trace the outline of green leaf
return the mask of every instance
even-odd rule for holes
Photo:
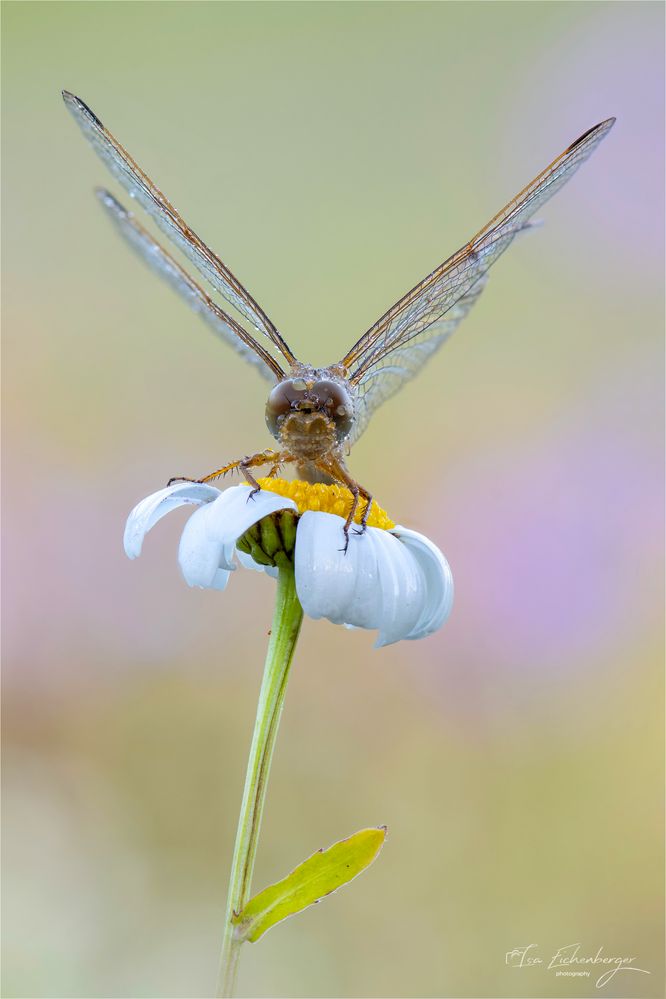
[[[321,849],[307,859],[282,880],[266,888],[250,899],[239,915],[234,915],[235,934],[238,939],[254,942],[275,924],[317,902],[353,879],[372,863],[381,849],[386,837],[386,827],[362,829],[325,850]]]

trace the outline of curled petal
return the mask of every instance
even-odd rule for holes
[[[131,511],[126,524],[124,535],[124,546],[127,556],[132,559],[137,558],[141,552],[144,537],[159,520],[172,510],[186,504],[200,505],[208,503],[220,496],[220,491],[216,488],[204,483],[181,482],[158,491],[145,498]]]
[[[454,596],[454,586],[451,570],[446,559],[439,549],[427,538],[419,533],[396,525],[392,532],[411,554],[418,565],[424,580],[426,598],[421,616],[412,630],[404,638],[415,639],[427,636],[441,627],[451,612]]]
[[[237,540],[252,526],[263,518],[279,511],[289,509],[297,512],[296,503],[291,499],[270,491],[262,490],[254,494],[248,486],[238,486],[227,489],[210,507],[209,518],[209,529],[213,537],[219,540],[224,549],[226,560],[221,566],[230,570],[234,568],[232,558]]]
[[[379,632],[375,647],[383,647],[407,637],[415,627],[423,614],[427,599],[425,580],[422,572],[410,551],[406,548],[389,532],[376,530],[374,540],[377,547],[377,565],[378,581],[382,594],[382,610]]]
[[[375,628],[380,609],[381,595],[377,586],[375,552],[368,536],[370,528],[362,535],[350,533],[348,551],[344,552],[343,519],[335,515],[307,510],[299,519],[295,557],[295,570],[297,594],[306,614],[315,619],[324,617],[337,624],[342,623],[365,628]]]
[[[329,514],[306,511],[299,521],[295,559],[296,587],[299,598],[306,613],[313,618],[325,617],[333,622],[348,626],[379,630],[376,646],[380,647],[403,639],[428,634],[444,621],[442,602],[444,588],[441,583],[443,557],[428,540],[412,532],[405,532],[409,537],[409,544],[404,544],[401,537],[382,529],[368,527],[363,534],[350,533],[348,551],[344,552],[343,518]],[[436,587],[433,595],[428,591],[431,586]]]
[[[225,490],[214,502],[195,512],[186,524],[181,537],[178,559],[185,580],[191,586],[224,588],[230,572],[234,570],[233,556],[237,539],[250,527],[264,517],[283,509],[296,509],[296,504],[292,500],[267,491],[262,491],[252,495],[251,490],[243,485]],[[221,574],[228,573],[223,581]]]
[[[189,518],[182,532],[178,554],[178,561],[185,581],[191,586],[224,588],[234,567],[225,557],[224,546],[209,530],[209,516],[211,504],[198,510]]]

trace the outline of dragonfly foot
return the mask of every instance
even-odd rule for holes
[[[344,544],[342,548],[337,550],[346,555],[348,550],[349,544],[349,528],[346,524],[343,528],[344,539]]]

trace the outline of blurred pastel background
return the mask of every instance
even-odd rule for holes
[[[307,620],[293,670],[269,793],[255,883],[274,881],[314,850],[366,825],[388,823],[390,837],[378,863],[351,887],[274,931],[243,954],[239,989],[244,996],[592,996],[597,978],[562,978],[542,966],[510,968],[505,952],[534,943],[546,964],[556,949],[579,941],[585,954],[630,955],[645,973],[618,973],[601,995],[662,996],[662,542],[663,10],[660,4],[3,3],[3,7],[4,493],[4,996],[204,996],[213,990],[228,870],[272,602],[272,581],[239,571],[224,595],[187,589],[178,574],[175,549],[185,516],[173,514],[149,537],[139,562],[127,562],[120,545],[126,513],[174,474],[197,474],[270,443],[263,419],[265,385],[129,254],[98,209],[91,189],[111,182],[61,104],[61,87],[80,93],[252,291],[297,351],[313,363],[331,363],[402,293],[451,252],[583,130],[613,113],[619,123],[588,164],[542,213],[547,225],[503,256],[470,319],[420,377],[382,410],[352,455],[351,468],[396,519],[435,538],[451,562],[458,592],[452,620],[433,638],[374,651],[373,636]]]

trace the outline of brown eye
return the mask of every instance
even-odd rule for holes
[[[287,391],[287,387],[286,383],[281,383],[274,387],[269,396],[266,408],[267,412],[276,417],[284,414],[290,410],[291,406],[291,400]]]
[[[265,415],[267,425],[272,435],[279,439],[279,426],[285,415],[291,411],[293,404],[303,399],[306,393],[307,386],[303,379],[288,379],[281,382],[273,388],[268,398]]]
[[[353,421],[353,404],[348,390],[340,383],[329,380],[322,380],[315,383],[311,390],[310,395],[316,398],[321,408],[335,423],[338,440],[342,441],[350,432]]]

